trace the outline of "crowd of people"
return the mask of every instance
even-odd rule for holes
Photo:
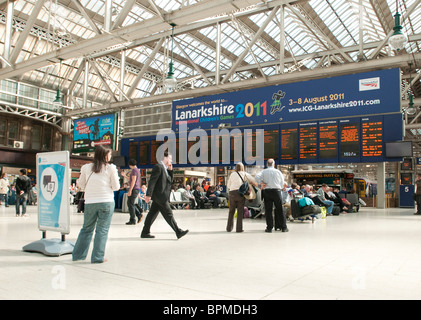
[[[233,231],[233,226],[234,216],[237,215],[237,221],[236,232],[242,232],[242,217],[253,216],[261,213],[265,216],[267,224],[265,231],[270,233],[273,229],[287,232],[286,220],[293,221],[291,210],[291,199],[306,197],[310,198],[315,205],[325,207],[328,215],[337,214],[332,211],[337,208],[338,213],[347,213],[358,210],[358,204],[349,202],[346,198],[344,190],[340,190],[339,186],[330,187],[324,183],[318,188],[308,184],[300,186],[295,183],[288,185],[280,171],[276,169],[274,159],[269,159],[267,169],[263,170],[254,177],[245,172],[243,164],[239,163],[237,164],[234,172],[229,177],[227,187],[228,193],[221,192],[217,186],[212,186],[209,182],[203,181],[202,184],[196,183],[192,189],[190,185],[185,186],[181,185],[172,187],[172,192],[179,192],[189,204],[173,205],[177,209],[204,209],[206,204],[212,208],[220,208],[229,207],[228,214],[227,231]],[[259,202],[251,204],[245,197],[238,192],[245,179],[260,193]],[[265,212],[271,212],[274,208],[274,215],[266,215]],[[251,215],[246,213],[250,207]],[[263,212],[254,209],[261,208]],[[349,193],[356,193],[352,189]]]
[[[180,205],[176,203],[173,206],[178,209],[178,208],[189,209],[204,209],[209,207],[214,208],[220,208],[227,207],[228,203],[228,195],[217,188],[217,186],[211,186],[210,183],[196,183],[192,186],[188,184],[185,186],[182,184],[172,186],[171,192],[177,192],[181,194],[182,200],[186,202]],[[170,201],[171,204],[171,198]]]
[[[22,217],[26,216],[26,205],[35,205],[37,202],[37,192],[36,183],[32,183],[31,179],[27,175],[26,169],[20,169],[19,174],[16,178],[12,184],[10,184],[8,174],[5,172],[2,173],[0,179],[0,206],[3,200],[5,207],[9,207],[9,205],[14,205],[15,209],[16,217]]]
[[[226,187],[227,193],[222,192],[217,186],[212,186],[209,182],[192,185],[173,185],[172,155],[165,153],[163,159],[153,169],[147,185],[141,185],[140,172],[134,159],[129,162],[130,169],[129,182],[122,185],[118,170],[114,164],[110,164],[111,150],[97,145],[95,152],[93,163],[84,165],[76,185],[72,185],[70,192],[72,197],[77,198],[77,195],[83,192],[84,207],[84,221],[73,251],[73,260],[82,260],[86,259],[91,240],[95,231],[94,246],[91,258],[91,263],[101,263],[105,261],[104,256],[108,233],[115,207],[114,192],[124,188],[127,192],[127,205],[130,217],[127,225],[139,224],[146,213],[144,224],[140,238],[155,238],[151,233],[151,227],[160,212],[179,240],[190,231],[179,228],[173,214],[174,207],[170,199],[171,192],[179,192],[186,202],[181,208],[198,209],[224,207],[228,206],[228,213],[225,231],[232,232],[235,228],[235,232],[243,232],[243,219],[248,206],[259,198],[257,207],[263,208],[266,224],[265,232],[277,231],[288,232],[287,221],[292,219],[292,199],[309,198],[316,205],[326,208],[326,215],[332,215],[335,207],[339,209],[339,213],[352,212],[358,204],[349,202],[338,186],[330,187],[323,183],[316,191],[315,186],[307,185],[299,186],[293,183],[289,186],[280,170],[276,168],[274,159],[268,159],[266,168],[253,176],[246,172],[243,163],[236,163],[235,170],[228,178]],[[26,173],[26,169],[21,169],[19,177],[15,180],[16,196],[16,215],[20,215],[20,205],[22,205],[22,214],[26,214],[26,203],[32,184]],[[7,174],[3,173],[0,180],[0,200],[8,204],[6,195],[10,189]],[[421,186],[416,192],[421,195]],[[416,182],[421,185],[421,179]]]

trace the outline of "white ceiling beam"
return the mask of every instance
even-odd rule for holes
[[[253,38],[243,51],[239,56],[236,61],[233,65],[230,70],[225,76],[223,80],[221,82],[222,84],[226,82],[232,75],[236,70],[238,66],[242,63],[245,57],[249,51],[249,48],[251,48],[261,35],[267,26],[273,19],[275,15],[279,8],[280,7],[275,7],[271,12],[254,36]]]
[[[155,41],[171,33],[170,27],[169,23],[175,23],[178,27],[178,34],[201,28],[205,26],[213,25],[218,21],[225,21],[230,19],[227,16],[216,18],[212,20],[206,20],[196,23],[196,22],[206,18],[236,11],[235,16],[241,16],[263,12],[282,4],[293,3],[299,2],[299,0],[274,0],[262,4],[260,0],[204,0],[196,4],[165,14],[165,23],[160,17],[156,17],[102,34],[69,46],[35,57],[0,70],[0,80],[19,76],[23,73],[47,66],[48,64],[57,63],[60,59],[64,60],[86,56],[94,58],[116,51],[120,51],[122,48],[115,48],[107,51],[103,49],[115,46],[125,46],[125,48],[133,48],[149,42]],[[247,8],[253,5],[257,7],[242,11],[238,10]]]
[[[16,61],[31,30],[38,16],[40,11],[42,8],[45,1],[46,0],[37,0],[26,23],[26,25],[15,45],[15,47],[10,57],[9,62],[13,65]],[[8,67],[11,68],[13,67]]]
[[[163,36],[157,43],[154,48],[152,52],[148,57],[148,58],[140,71],[133,82],[132,83],[130,88],[127,93],[127,97],[132,97],[135,89],[137,88],[137,86],[153,60],[155,57],[157,53],[161,48],[165,39]]]
[[[121,27],[122,24],[130,12],[136,2],[136,0],[127,0],[124,5],[122,9],[117,16],[112,26],[112,30]]]
[[[102,74],[97,65],[97,62],[93,60],[90,61],[90,66],[94,68],[98,76],[106,90],[114,101],[115,102],[119,101],[118,100],[114,94],[113,90],[111,88]]]
[[[205,82],[207,82],[208,85],[212,85],[208,78],[200,68],[190,57],[181,46],[177,41],[174,41],[175,45],[188,60],[193,68],[199,73]]]
[[[96,24],[91,18],[79,0],[72,0],[72,1],[78,9],[79,11],[91,27],[94,32],[98,34],[99,34],[103,33],[101,31]]]

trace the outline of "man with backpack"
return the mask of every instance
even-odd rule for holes
[[[31,182],[30,178],[26,175],[27,173],[26,169],[21,169],[17,178],[15,182],[16,192],[16,202],[15,206],[16,210],[16,217],[20,217],[20,203],[22,200],[22,216],[26,216],[26,205],[28,197],[29,192],[31,188]]]

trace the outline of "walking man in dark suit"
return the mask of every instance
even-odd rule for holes
[[[172,157],[166,150],[164,153],[164,159],[154,167],[149,181],[145,201],[148,203],[152,198],[152,204],[145,220],[143,229],[141,234],[141,238],[154,238],[154,236],[150,234],[150,229],[158,214],[160,212],[168,224],[169,224],[176,234],[177,238],[179,239],[188,233],[188,229],[184,231],[178,227],[173,215],[169,200],[173,178]]]

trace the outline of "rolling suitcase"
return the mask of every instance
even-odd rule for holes
[[[301,208],[299,207],[298,200],[296,199],[291,199],[291,212],[292,216],[294,219],[298,218],[302,215],[301,212]]]

